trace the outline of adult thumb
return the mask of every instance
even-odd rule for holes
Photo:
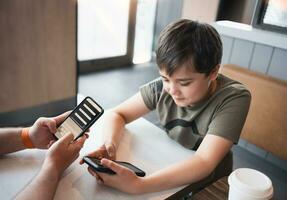
[[[74,135],[71,133],[64,135],[59,141],[59,143],[71,144],[69,143],[73,142],[74,138]]]

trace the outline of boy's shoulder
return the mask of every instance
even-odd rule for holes
[[[251,99],[251,94],[247,87],[241,83],[228,77],[221,74],[219,74],[217,80],[218,86],[217,90],[213,96],[209,99],[209,104],[213,105],[213,106],[217,107],[231,103],[235,103],[239,106],[244,105],[248,102],[250,103]]]
[[[162,92],[163,88],[163,83],[161,77],[159,77],[143,85],[142,87],[149,87],[150,89],[151,90],[152,90],[154,94],[158,94]]]
[[[251,96],[250,92],[247,87],[243,84],[226,76],[222,74],[218,74],[217,83],[218,81],[218,90],[224,93],[231,94],[243,94],[243,93],[249,96]]]

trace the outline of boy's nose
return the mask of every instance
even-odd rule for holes
[[[176,95],[178,93],[178,89],[174,84],[170,84],[169,89],[169,93],[172,95]]]

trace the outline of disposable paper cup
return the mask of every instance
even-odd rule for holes
[[[264,174],[256,170],[247,168],[241,168],[232,172],[228,178],[229,190],[229,194],[228,199],[231,200],[268,200],[272,198],[273,194],[273,188],[271,180]]]

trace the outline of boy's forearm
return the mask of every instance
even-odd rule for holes
[[[103,125],[104,131],[104,141],[106,142],[110,142],[114,144],[116,148],[117,148],[119,144],[122,137],[125,125],[126,124],[124,120],[121,116],[116,113],[112,111],[110,111],[107,115],[104,120],[104,127]]]
[[[182,162],[171,166],[154,173],[142,179],[141,185],[139,185],[139,193],[155,192],[173,188],[193,183],[201,180],[209,175],[213,170],[211,166],[199,158],[194,156],[190,159]]]
[[[0,155],[1,155],[18,151],[25,149],[25,147],[22,140],[21,135],[22,128],[1,128],[0,131]]]

